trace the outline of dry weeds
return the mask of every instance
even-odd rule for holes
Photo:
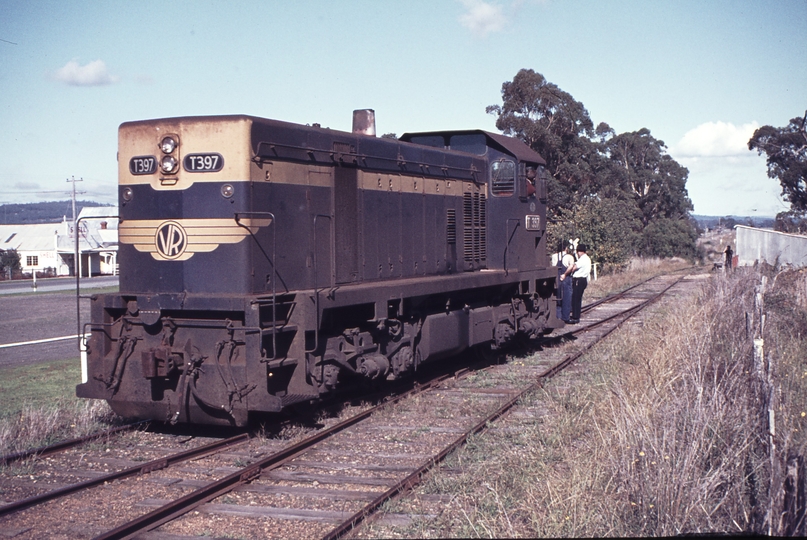
[[[102,400],[78,400],[57,401],[53,406],[42,407],[25,404],[19,414],[0,420],[0,456],[48,445],[63,440],[81,437],[108,428],[119,421],[118,417],[113,413],[106,402]]]
[[[476,437],[424,485],[420,492],[451,496],[449,504],[427,510],[440,515],[434,520],[420,520],[403,529],[372,528],[370,535],[416,537],[519,537],[654,536],[707,533],[787,534],[783,489],[786,458],[807,452],[807,361],[804,354],[807,331],[807,271],[769,272],[764,296],[756,295],[763,276],[750,268],[728,274],[714,274],[697,296],[664,302],[642,325],[625,327],[583,359],[586,371],[562,375],[522,404],[523,415],[504,424],[510,427]],[[759,325],[759,298],[766,316],[764,332],[765,362],[754,362],[754,334]],[[403,503],[390,511],[419,512]],[[775,418],[774,437],[769,437],[769,418]]]

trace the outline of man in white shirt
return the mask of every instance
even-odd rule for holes
[[[587,286],[588,279],[591,271],[591,261],[586,253],[587,247],[583,243],[577,245],[577,260],[571,268],[567,269],[561,277],[561,281],[566,280],[571,273],[572,283],[572,304],[571,308],[572,312],[569,320],[569,324],[578,324],[581,312],[583,292]]]
[[[561,242],[555,263],[558,267],[558,274],[560,281],[558,288],[559,299],[560,301],[557,307],[557,317],[567,323],[570,321],[573,290],[572,285],[572,280],[563,278],[564,273],[572,267],[575,263],[574,250],[574,245],[570,243],[564,246]]]

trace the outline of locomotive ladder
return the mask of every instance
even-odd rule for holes
[[[247,230],[264,256],[270,264],[272,268],[272,324],[271,328],[272,340],[272,348],[273,360],[276,356],[277,352],[277,279],[278,277],[276,265],[276,228],[275,224],[276,216],[271,212],[234,212],[234,219],[237,225]],[[241,216],[258,216],[269,217],[272,228],[272,238],[271,257],[270,257],[253,232],[251,228],[241,223]]]
[[[77,325],[77,344],[80,351],[82,351],[82,346],[86,345],[84,337],[84,331],[81,320],[81,299],[91,299],[91,296],[81,296],[80,291],[80,274],[78,260],[80,258],[79,239],[80,221],[90,219],[120,219],[118,215],[105,215],[103,216],[87,216],[78,218],[74,224],[74,235],[75,241],[74,248],[76,283],[76,303]],[[91,273],[91,268],[88,266],[88,277]]]

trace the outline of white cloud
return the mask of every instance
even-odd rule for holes
[[[765,159],[749,151],[746,157],[699,157],[676,159],[689,170],[687,189],[694,206],[694,214],[721,216],[729,215],[774,217],[778,212],[786,210],[788,205],[781,198],[779,182],[767,177]]]
[[[693,213],[707,215],[772,216],[787,208],[780,196],[780,186],[776,181],[767,177],[765,159],[747,148],[748,141],[759,126],[755,121],[738,126],[724,122],[709,122],[700,125],[687,132],[678,143],[669,148],[669,154],[689,171],[687,189],[695,208]]]
[[[680,141],[669,150],[670,154],[682,157],[712,157],[747,156],[750,152],[747,145],[754,132],[760,126],[756,121],[736,127],[733,123],[717,122],[710,122],[702,124],[687,132]]]
[[[99,86],[113,84],[119,81],[119,78],[110,74],[109,73],[105,64],[102,60],[97,60],[82,66],[75,60],[71,60],[64,66],[55,72],[54,77],[57,80],[72,86]]]
[[[507,18],[504,13],[502,6],[489,3],[482,0],[460,0],[466,10],[459,18],[460,23],[474,34],[480,37],[484,37],[491,33],[503,30],[507,22]]]

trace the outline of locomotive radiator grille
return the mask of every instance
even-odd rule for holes
[[[465,193],[463,200],[463,221],[464,229],[463,233],[464,245],[464,259],[466,263],[472,267],[479,267],[484,266],[486,259],[486,199],[484,193]]]

